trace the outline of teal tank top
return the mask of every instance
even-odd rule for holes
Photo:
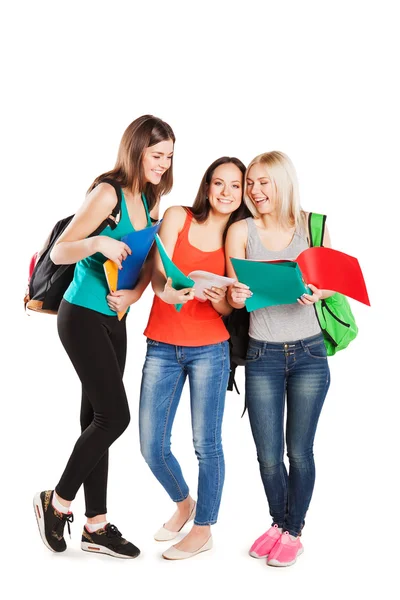
[[[103,265],[107,259],[102,253],[97,253],[76,263],[73,280],[64,294],[64,299],[72,304],[82,306],[109,316],[117,316],[115,312],[110,309],[106,300],[109,291],[104,272]],[[120,241],[123,236],[135,231],[129,217],[124,194],[122,193],[121,210],[120,219],[117,226],[113,231],[108,225],[99,235],[104,235]],[[142,198],[147,218],[147,227],[152,225],[146,199],[143,193]]]

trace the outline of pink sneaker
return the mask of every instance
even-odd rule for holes
[[[266,532],[255,541],[251,547],[249,553],[251,557],[258,558],[264,558],[268,556],[274,546],[281,536],[282,531],[276,523]]]
[[[304,549],[300,541],[300,537],[298,537],[294,540],[291,539],[289,532],[286,531],[281,535],[279,540],[273,548],[268,557],[267,564],[271,566],[283,567],[293,565],[296,561],[297,557],[303,553]]]

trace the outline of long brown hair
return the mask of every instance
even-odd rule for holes
[[[158,118],[151,115],[143,115],[135,120],[128,126],[123,135],[120,144],[116,163],[113,169],[97,177],[89,188],[88,193],[105,178],[109,178],[119,183],[122,187],[126,187],[133,191],[144,192],[147,200],[150,212],[161,196],[167,194],[171,191],[173,183],[173,177],[172,160],[170,168],[162,175],[160,183],[156,185],[145,181],[142,160],[145,149],[163,141],[172,140],[175,144],[175,136],[171,127],[165,122]]]
[[[244,189],[244,179],[246,168],[242,161],[235,157],[224,156],[214,161],[207,169],[201,181],[193,206],[189,208],[189,209],[198,223],[203,223],[208,217],[211,207],[208,200],[207,193],[208,187],[210,183],[214,172],[216,168],[224,164],[229,164],[231,163],[238,167],[243,176],[243,191]],[[242,195],[242,201],[238,209],[235,210],[230,216],[223,234],[223,242],[225,243],[226,234],[228,229],[231,224],[242,219],[253,216],[243,200],[243,193]]]

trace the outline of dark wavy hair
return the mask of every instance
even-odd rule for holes
[[[252,214],[246,205],[243,200],[244,186],[244,179],[246,168],[242,161],[235,157],[224,156],[214,161],[207,169],[201,181],[193,206],[187,208],[190,210],[197,222],[202,223],[207,219],[211,207],[208,200],[207,193],[208,187],[211,181],[214,171],[220,166],[226,164],[233,164],[239,168],[243,176],[242,195],[242,201],[238,209],[235,210],[230,216],[223,234],[223,242],[224,244],[228,228],[231,224],[242,219],[253,216]]]
[[[127,187],[133,191],[145,192],[150,212],[161,196],[167,194],[171,191],[173,183],[173,171],[172,160],[170,167],[163,175],[159,184],[155,185],[145,181],[142,160],[145,149],[163,141],[172,140],[175,144],[175,136],[171,127],[165,122],[158,118],[151,115],[143,115],[135,120],[128,126],[123,135],[120,144],[116,163],[113,169],[97,177],[89,188],[88,193],[105,178],[113,179],[123,187]]]

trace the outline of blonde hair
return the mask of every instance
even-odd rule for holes
[[[279,221],[282,225],[299,226],[303,224],[304,214],[301,208],[299,194],[297,175],[293,164],[289,157],[282,152],[277,151],[273,151],[258,155],[251,161],[246,171],[245,178],[245,201],[247,206],[255,217],[259,216],[256,208],[247,193],[247,180],[250,169],[256,164],[260,164],[265,167],[266,175],[270,180],[275,194],[276,206]]]

